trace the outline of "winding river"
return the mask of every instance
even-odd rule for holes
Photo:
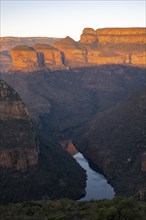
[[[86,188],[86,195],[79,201],[84,201],[93,199],[96,200],[107,199],[111,199],[114,197],[115,193],[113,187],[109,184],[108,183],[106,178],[101,174],[97,172],[96,172],[90,168],[88,162],[81,153],[77,153],[73,156],[80,165],[82,167],[86,170],[87,177]]]

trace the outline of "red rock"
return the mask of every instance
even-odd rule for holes
[[[52,65],[60,66],[64,65],[63,60],[63,55],[61,51],[57,49],[52,46],[45,44],[35,44],[34,46],[33,44],[33,48],[39,53],[42,53],[44,57],[44,63],[47,67],[51,67],[49,66]]]

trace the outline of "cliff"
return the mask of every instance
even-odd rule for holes
[[[95,42],[107,44],[108,43],[116,44],[123,43],[134,43],[136,44],[143,43],[141,44],[146,43],[146,28],[104,28],[95,30],[91,28],[85,28],[83,31],[83,32],[80,39],[80,43],[95,43]]]
[[[146,119],[145,115],[146,111],[146,95],[145,90],[142,91],[130,96],[127,100],[114,107],[113,108],[98,114],[82,129],[80,131],[80,135],[81,139],[78,144],[78,148],[82,151],[84,155],[90,159],[102,169],[108,179],[114,186],[115,191],[119,194],[131,195],[135,194],[145,188],[146,176]]]
[[[37,44],[33,45],[33,47],[38,53],[41,59],[41,55],[42,57],[43,63],[46,67],[51,68],[56,67],[60,67],[60,68],[64,66],[64,60],[63,53],[59,50],[55,48],[54,47],[47,44]]]
[[[44,140],[44,138],[36,136],[33,129],[32,124],[29,118],[28,112],[25,106],[19,96],[18,93],[2,80],[0,80],[0,204],[14,202],[48,198],[52,199],[63,198],[61,197],[76,199],[80,198],[84,193],[86,176],[85,172],[68,153],[62,150],[61,146],[49,140]]]
[[[43,60],[39,55],[36,50],[32,47],[29,47],[25,45],[21,45],[13,48],[10,52],[12,59],[12,70],[31,71],[29,72],[34,71],[40,69],[44,65]]]
[[[78,43],[68,36],[67,37],[59,41],[54,43],[53,45],[54,47],[59,49],[60,50],[64,53],[65,64],[73,66],[75,65],[86,64],[87,60],[86,59],[86,51],[85,49],[80,47],[78,44]]]
[[[10,54],[10,50],[11,50],[16,46],[22,45],[26,45],[30,47],[35,44],[47,44],[51,45],[55,42],[59,40],[61,40],[61,38],[42,37],[41,37],[0,37],[0,68],[2,72],[7,72],[12,64],[12,62]]]
[[[19,96],[12,88],[7,85],[4,81],[0,80],[0,167],[12,169],[17,170],[24,171],[33,166],[37,164],[38,160],[38,148],[33,131],[31,122],[26,108]]]
[[[9,71],[22,70],[32,71],[41,70],[43,66],[53,70],[60,69],[67,69],[68,67],[89,66],[103,64],[120,64],[137,65],[141,66],[146,64],[146,28],[104,28],[95,30],[92,28],[85,28],[82,33],[79,42],[74,41],[73,39],[68,36],[63,39],[57,39],[49,41],[49,39],[34,38],[32,39],[20,39],[18,38],[16,42],[20,45],[12,48],[9,56],[9,51],[2,49],[0,55],[0,64],[1,70],[7,72],[12,63],[13,68]],[[10,43],[12,41],[11,45],[15,45],[14,41],[10,38],[1,38],[1,44],[5,46],[5,41]],[[22,43],[25,42],[27,46],[27,52]],[[49,42],[54,46],[51,46],[47,43],[40,43],[42,42]],[[36,42],[38,44],[32,44]]]
[[[75,42],[74,40],[69,37],[66,38],[54,43],[54,47],[59,48],[64,54],[65,62],[72,67],[77,66],[86,66],[102,64],[123,64],[146,65],[146,28],[107,28],[99,29],[95,30],[91,28],[85,28],[82,33],[79,42]]]

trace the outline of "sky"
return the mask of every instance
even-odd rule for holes
[[[0,0],[0,10],[1,14],[0,25],[0,36],[18,36],[22,37],[31,36],[61,37],[71,36],[75,40],[79,40],[80,35],[85,27],[91,27],[95,29],[107,27],[145,27],[146,25],[145,19],[146,19],[146,0],[94,0],[96,1],[89,0],[85,1],[73,0],[60,1],[52,0],[54,1],[48,0]]]

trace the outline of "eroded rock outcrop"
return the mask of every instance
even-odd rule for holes
[[[33,71],[40,69],[43,65],[43,61],[39,55],[33,47],[30,47],[25,45],[21,45],[13,48],[10,52],[12,59],[12,69],[16,70],[20,70]]]
[[[102,64],[121,64],[146,65],[146,28],[104,28],[95,30],[92,28],[85,28],[82,34],[79,42],[74,41],[73,39],[68,36],[67,37],[56,42],[52,46],[45,44],[36,44],[30,47],[23,45],[17,46],[12,49],[10,53],[12,58],[12,70],[23,70],[32,72],[38,70],[44,69],[46,67],[49,69],[66,69],[69,67],[88,66]],[[1,58],[4,60],[4,57]]]
[[[91,28],[85,28],[82,34],[80,39],[79,44],[87,49],[87,60],[88,64],[111,64],[109,63],[118,64],[125,64],[145,65],[146,63],[146,28],[107,28],[99,29],[95,30]]]
[[[55,48],[52,46],[45,44],[35,44],[34,46],[33,44],[33,48],[38,52],[40,59],[42,59],[43,64],[49,68],[53,67],[57,67],[57,66],[61,68],[62,67],[64,66],[64,59],[63,54],[60,50]]]
[[[27,170],[28,168],[36,165],[38,161],[38,153],[39,155],[38,145],[36,141],[35,135],[33,131],[32,124],[29,118],[28,112],[26,108],[16,91],[6,84],[4,81],[0,80],[0,167],[3,168],[18,170],[23,171]]]
[[[60,41],[54,43],[53,45],[56,49],[57,48],[63,52],[64,54],[65,63],[68,65],[74,65],[85,64],[87,63],[86,50],[85,48],[81,48],[78,44],[78,43],[68,36],[67,37],[63,39]]]

